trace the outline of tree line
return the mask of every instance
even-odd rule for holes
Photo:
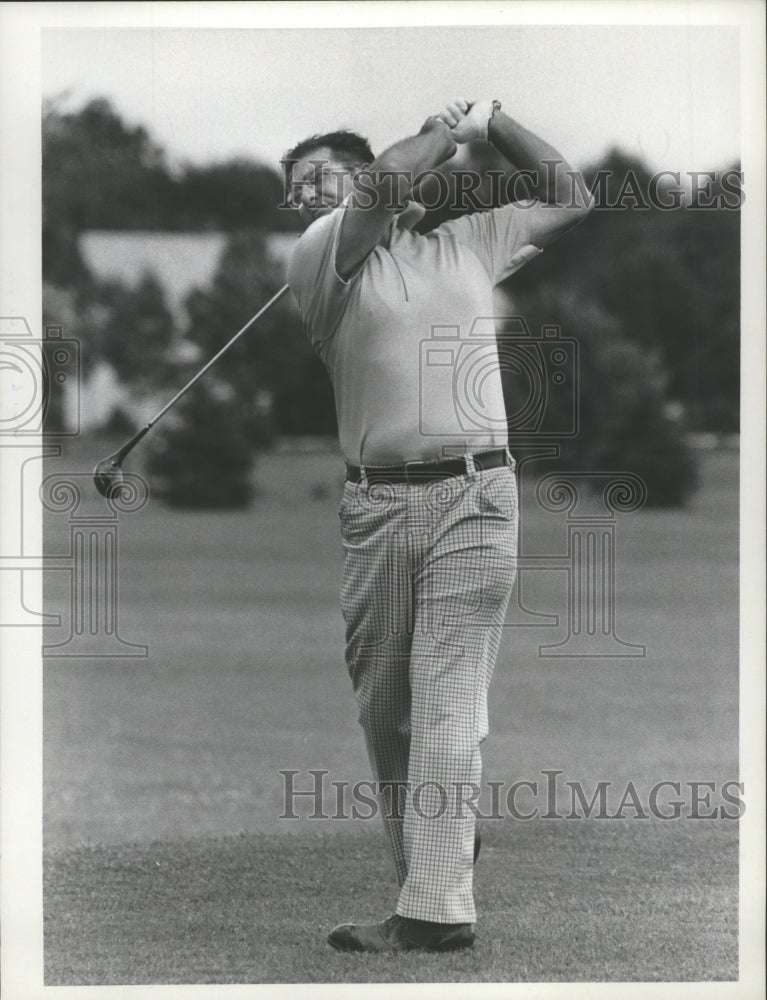
[[[628,174],[642,197],[655,181],[647,164],[614,149],[583,172],[589,185],[605,184],[610,208],[594,211],[586,222],[506,281],[503,291],[533,332],[552,324],[579,344],[579,434],[562,445],[562,458],[572,467],[633,469],[647,479],[652,503],[682,503],[695,485],[695,461],[686,442],[689,429],[735,433],[739,417],[739,310],[740,222],[738,210],[693,210],[683,204],[671,212],[651,202],[641,210],[619,202]],[[182,338],[204,357],[220,346],[285,280],[279,265],[269,258],[264,234],[297,228],[292,214],[281,208],[285,189],[281,173],[264,163],[243,160],[173,169],[146,129],[128,125],[106,100],[93,100],[75,113],[47,104],[43,117],[43,302],[50,322],[68,320],[83,344],[85,360],[106,359],[125,383],[141,390],[152,384],[174,384],[187,370],[160,287],[149,275],[136,289],[94,279],[78,254],[78,236],[85,230],[219,231],[229,234],[229,246],[209,287],[195,290],[187,304],[189,321]],[[244,338],[219,366],[198,409],[209,409],[237,410],[248,446],[257,447],[275,433],[335,433],[333,398],[327,376],[302,334],[294,307],[284,299],[257,337]],[[480,173],[515,173],[488,146],[471,148],[469,167]],[[419,230],[427,232],[458,211],[445,201],[428,212]],[[268,390],[275,401],[271,417],[266,420],[257,390]],[[440,171],[454,190],[458,169],[449,163]],[[497,184],[499,193],[517,187]]]

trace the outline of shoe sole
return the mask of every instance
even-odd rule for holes
[[[367,953],[374,954],[396,954],[402,952],[411,952],[420,951],[432,954],[447,953],[462,950],[473,949],[477,938],[473,938],[469,941],[456,940],[455,942],[449,942],[438,947],[429,947],[409,943],[403,948],[394,948],[378,951],[361,947],[345,947],[328,937],[327,942],[337,952],[355,954]]]

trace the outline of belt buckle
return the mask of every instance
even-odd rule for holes
[[[415,461],[404,462],[403,466],[406,483],[408,485],[417,485],[410,477],[410,466],[422,466],[426,463]]]

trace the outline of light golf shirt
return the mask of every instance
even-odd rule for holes
[[[506,445],[506,421],[494,329],[493,287],[541,251],[529,242],[529,209],[520,203],[451,220],[425,236],[412,233],[405,222],[407,212],[393,221],[387,239],[373,249],[348,282],[336,274],[335,256],[345,205],[316,220],[300,238],[289,265],[288,278],[309,338],[326,366],[334,388],[341,450],[349,464],[369,466],[397,465],[411,461],[430,461]]]

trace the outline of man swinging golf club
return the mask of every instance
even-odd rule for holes
[[[366,140],[350,131],[312,136],[285,156],[293,201],[307,227],[291,259],[288,277],[309,337],[328,369],[334,387],[341,448],[348,467],[339,515],[345,555],[341,600],[346,626],[346,655],[371,764],[377,781],[400,889],[395,915],[371,925],[342,924],[330,932],[329,943],[341,951],[447,951],[471,946],[475,940],[473,886],[475,819],[465,789],[480,788],[480,744],[487,735],[487,693],[516,569],[517,502],[514,460],[508,451],[505,412],[495,344],[491,368],[486,365],[488,345],[483,343],[482,421],[470,420],[445,386],[444,375],[477,318],[493,316],[493,288],[589,213],[589,198],[568,191],[567,205],[557,204],[549,160],[571,171],[558,152],[502,112],[498,101],[455,101],[427,120],[417,135],[399,141],[375,160]],[[537,185],[535,199],[451,220],[425,236],[410,229],[423,212],[409,200],[414,179],[452,157],[461,143],[485,139]],[[424,364],[422,347],[429,341],[443,345],[448,337],[454,349]]]

